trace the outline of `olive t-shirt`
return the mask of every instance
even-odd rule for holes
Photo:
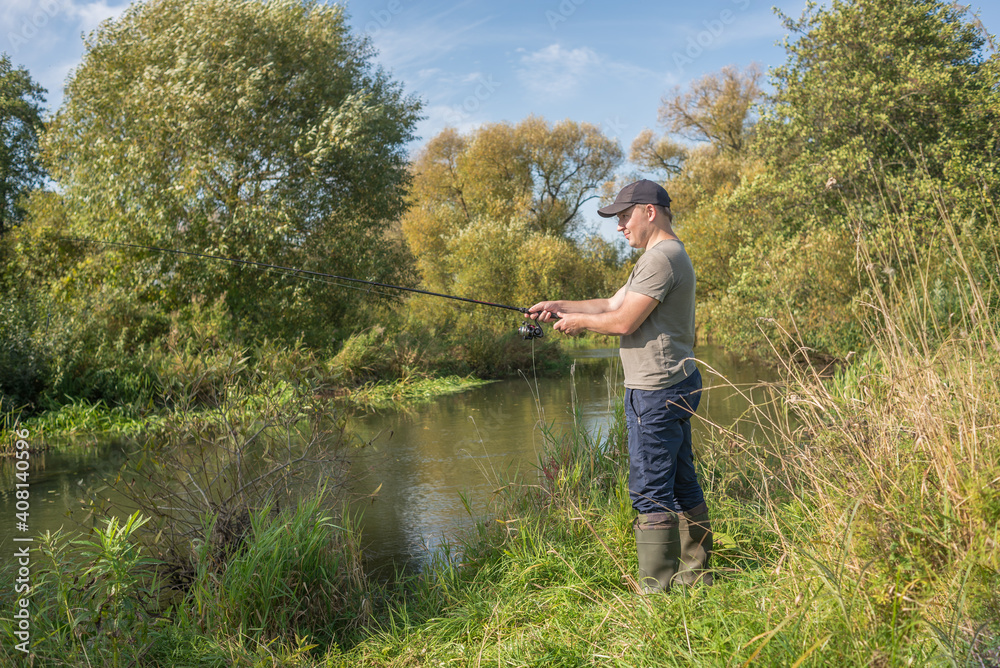
[[[695,338],[695,295],[696,279],[692,264],[681,242],[677,240],[664,240],[644,252],[637,262],[626,284],[626,290],[646,295],[660,302],[634,333],[620,337],[620,351],[625,377],[625,386],[632,389],[649,390],[663,389],[678,383],[695,371],[693,349]]]

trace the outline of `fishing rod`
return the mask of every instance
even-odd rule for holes
[[[415,288],[335,275],[316,271],[270,264],[261,262],[175,249],[78,237],[58,237],[68,241],[103,245],[124,248],[138,249],[226,262],[238,265],[250,266],[271,270],[275,270],[305,278],[316,277],[363,284],[375,287],[411,292],[485,306],[515,311],[526,314],[530,311],[526,308],[473,299]],[[518,333],[526,340],[540,338],[544,335],[541,326],[534,322],[526,322],[518,328]]]

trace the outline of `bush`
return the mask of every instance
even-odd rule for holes
[[[250,514],[247,536],[238,550],[231,555],[220,569],[214,560],[210,541],[205,541],[198,555],[197,572],[183,606],[203,611],[201,622],[208,632],[228,633],[237,628],[262,642],[277,638],[290,641],[299,636],[317,638],[329,642],[342,626],[365,622],[367,581],[362,568],[356,527],[338,526],[322,507],[322,496],[315,496],[279,513],[269,504]],[[217,520],[216,516],[210,522],[207,535]]]
[[[841,357],[867,346],[858,305],[859,288],[855,263],[854,239],[847,233],[824,229],[797,234],[786,241],[764,236],[739,250],[731,261],[734,277],[723,296],[703,310],[706,331],[713,340],[729,350],[765,358],[770,356],[772,341],[786,341],[786,333],[791,335],[789,354],[798,355],[801,348],[812,354],[831,354]]]
[[[32,412],[37,408],[40,397],[49,380],[49,352],[35,336],[39,323],[37,303],[28,295],[10,293],[0,297],[0,412],[22,409]]]

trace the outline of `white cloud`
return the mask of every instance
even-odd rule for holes
[[[420,69],[416,74],[416,79],[428,79],[438,75],[442,72],[441,68],[432,68]]]
[[[585,79],[596,70],[603,69],[606,65],[598,54],[591,49],[586,47],[568,50],[556,43],[539,50],[522,56],[520,60],[521,67],[517,71],[518,78],[527,89],[534,94],[555,98],[565,96],[574,92]]]
[[[437,105],[429,105],[423,109],[425,117],[416,127],[416,133],[421,139],[421,143],[426,143],[426,141],[435,136],[448,127],[455,128],[464,134],[468,133],[486,123],[487,119],[474,111],[470,111],[462,105],[455,105],[439,104]]]
[[[113,6],[108,4],[107,0],[92,2],[70,0],[65,5],[67,14],[78,22],[79,28],[83,33],[89,33],[98,27],[104,20],[119,16],[128,6],[127,2]]]
[[[29,32],[43,33],[52,29],[52,24],[67,20],[76,23],[78,30],[86,32],[92,31],[105,19],[117,16],[125,10],[129,3],[125,0],[112,0],[113,4],[109,4],[109,0],[4,0],[0,13],[0,20],[5,27],[19,33],[27,24]]]
[[[33,9],[41,14],[47,14],[41,8],[37,0],[6,0],[0,10],[0,20],[5,28],[9,30],[20,30],[22,21],[26,20],[31,21]]]

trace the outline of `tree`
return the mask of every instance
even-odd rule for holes
[[[87,38],[85,59],[67,84],[65,101],[43,142],[44,157],[67,202],[73,231],[103,239],[184,249],[389,282],[408,280],[402,248],[386,235],[391,223],[403,213],[407,174],[406,148],[421,106],[373,63],[370,41],[350,35],[342,6],[278,0],[152,0],[131,5],[119,19],[104,24]],[[328,341],[330,328],[350,314],[356,291],[315,290],[311,285],[221,263],[131,252],[107,254],[101,264],[85,261],[78,266],[79,285],[126,284],[139,300],[169,311],[200,293],[211,303],[224,294],[229,311],[249,330]]]
[[[758,149],[775,178],[767,193],[750,193],[751,198],[775,198],[776,222],[792,232],[806,225],[823,225],[843,214],[844,193],[855,201],[866,200],[880,211],[886,186],[903,191],[907,209],[925,209],[916,216],[936,220],[937,212],[926,197],[927,187],[945,186],[962,209],[975,209],[983,189],[995,198],[1000,180],[997,175],[998,144],[995,69],[983,66],[983,38],[960,5],[934,0],[837,0],[827,7],[812,4],[800,20],[784,19],[794,38],[786,40],[788,62],[771,73],[775,88],[760,122]]]
[[[611,177],[623,157],[617,142],[606,137],[596,126],[567,120],[550,127],[544,120],[531,116],[516,127],[523,135],[531,167],[533,191],[529,219],[534,227],[545,234],[566,235],[575,231],[583,204],[597,197],[595,189]]]
[[[509,226],[528,232],[572,239],[580,222],[584,203],[599,197],[598,187],[611,178],[622,158],[621,148],[593,125],[566,120],[554,125],[532,116],[515,125],[504,123],[487,124],[466,135],[448,128],[429,141],[414,161],[411,206],[403,220],[403,235],[416,259],[425,284],[443,289],[454,280],[448,269],[449,242],[471,225]]]
[[[0,54],[0,235],[23,220],[24,212],[22,201],[25,195],[42,184],[45,174],[37,159],[38,140],[43,128],[41,105],[44,101],[45,89],[33,81],[25,68],[14,68],[7,54]]]
[[[567,120],[553,125],[533,115],[514,125],[505,122],[485,125],[463,137],[453,129],[447,129],[430,140],[413,165],[414,180],[413,204],[442,213],[455,212],[467,221],[479,214],[487,214],[501,219],[524,218],[532,228],[546,234],[571,235],[579,222],[582,205],[597,196],[596,189],[611,177],[622,158],[621,150],[615,141],[608,138],[594,125]]]
[[[744,175],[754,168],[750,148],[755,119],[754,107],[762,98],[759,66],[752,65],[742,70],[730,66],[693,81],[687,89],[675,88],[672,94],[662,99],[657,119],[667,132],[658,137],[652,130],[645,130],[632,142],[630,160],[644,170],[662,177],[674,201],[672,208],[678,229],[699,272],[699,298],[704,302],[725,293],[732,279],[730,260],[752,232],[741,215],[727,210],[725,200],[737,187]]]
[[[657,119],[670,132],[695,142],[708,142],[722,151],[742,153],[745,149],[753,122],[752,108],[759,100],[762,94],[760,86],[761,71],[758,65],[752,64],[741,71],[732,66],[725,67],[717,74],[709,74],[694,82],[685,93],[677,86],[673,96],[663,99]]]
[[[737,182],[742,159],[747,155],[755,119],[752,109],[762,98],[760,66],[753,64],[742,70],[729,66],[694,81],[685,91],[676,86],[672,95],[662,98],[657,120],[667,131],[660,137],[648,129],[644,130],[631,144],[630,160],[645,171],[660,175],[668,181],[668,192],[675,193],[681,210],[693,211],[697,203],[727,185],[731,187]]]
[[[918,272],[923,285],[938,283],[946,293],[952,283],[940,244],[953,242],[936,236],[943,216],[963,221],[962,244],[989,241],[1000,180],[997,121],[997,62],[982,59],[983,38],[960,5],[933,0],[838,0],[822,5],[810,3],[801,19],[784,19],[791,36],[786,40],[787,62],[769,73],[775,91],[764,102],[751,149],[758,161],[742,174],[738,187],[722,201],[724,214],[750,232],[729,255],[727,285],[713,313],[711,328],[736,350],[768,350],[771,344],[762,332],[795,332],[797,345],[840,356],[865,344],[861,317],[879,317],[859,305],[869,301],[864,292],[881,288],[875,282]],[[933,294],[923,308],[932,314],[941,298]],[[875,269],[869,277],[858,272],[861,260]]]

